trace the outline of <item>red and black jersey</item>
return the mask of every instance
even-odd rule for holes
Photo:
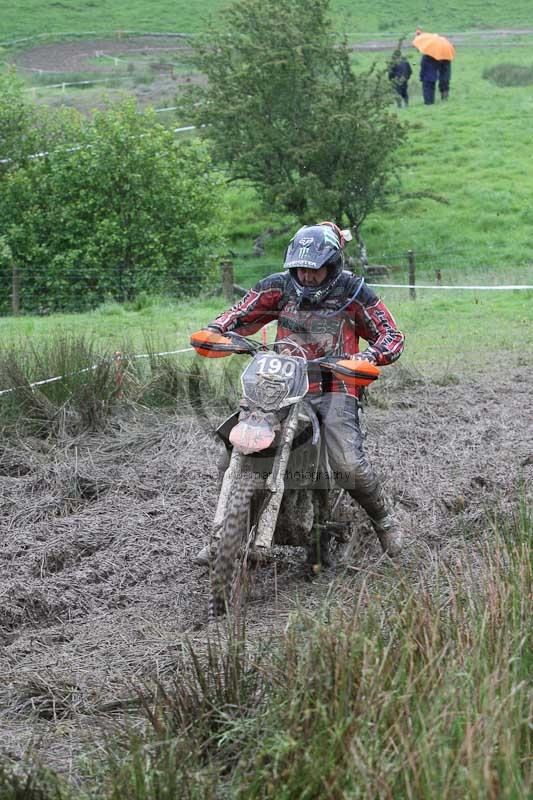
[[[274,274],[260,281],[233,307],[215,319],[211,325],[222,333],[233,331],[242,335],[251,335],[273,319],[278,321],[276,340],[289,338],[301,346],[309,360],[327,356],[349,357],[358,353],[360,337],[369,344],[364,352],[372,356],[379,366],[390,364],[401,355],[404,344],[404,337],[386,306],[362,279],[345,270],[329,295],[318,305],[300,304],[288,271]],[[310,392],[315,393],[330,391],[348,392],[345,384],[327,373],[316,379],[311,378]]]

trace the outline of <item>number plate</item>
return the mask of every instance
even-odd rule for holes
[[[309,389],[307,370],[307,362],[301,359],[281,355],[271,352],[263,352],[256,355],[242,375],[242,381],[243,393],[246,399],[266,411],[273,410],[293,404],[305,396]]]

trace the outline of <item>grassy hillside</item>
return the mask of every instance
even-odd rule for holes
[[[412,101],[409,109],[400,113],[412,123],[411,135],[404,149],[401,191],[388,210],[370,218],[365,229],[369,245],[378,262],[393,264],[410,248],[418,251],[421,261],[432,267],[452,268],[464,272],[473,268],[484,274],[488,268],[499,271],[531,264],[531,194],[533,190],[533,172],[529,165],[530,120],[533,109],[531,86],[499,87],[481,76],[487,67],[506,62],[532,66],[531,40],[520,40],[515,48],[459,49],[453,68],[450,101],[427,107],[422,104],[418,71],[419,56],[412,51],[410,55],[414,73],[410,83]],[[427,193],[427,197],[402,199],[406,194]]]
[[[401,183],[386,209],[375,213],[366,221],[363,230],[371,262],[398,267],[401,271],[398,277],[406,275],[406,250],[414,249],[420,278],[434,280],[434,271],[439,267],[445,283],[490,282],[532,283],[532,215],[530,199],[533,192],[533,172],[530,165],[530,121],[533,110],[532,85],[502,87],[482,77],[485,70],[498,64],[510,63],[531,67],[533,37],[516,37],[513,43],[505,47],[458,47],[452,73],[450,101],[424,107],[418,75],[419,54],[411,47],[406,52],[414,70],[410,84],[411,106],[398,112],[412,127],[402,153]],[[265,217],[252,193],[233,190],[231,196],[232,215],[228,220],[228,230],[232,232],[232,246],[237,253],[250,253],[254,236],[269,226],[281,228],[289,219]],[[239,281],[245,284],[279,267],[287,239],[286,234],[266,241],[266,254],[263,260],[237,258]],[[384,66],[389,53],[357,53],[354,57],[358,67],[365,67],[375,59]]]
[[[533,108],[531,86],[499,87],[481,77],[485,68],[505,62],[531,65],[530,38],[517,38],[514,48],[461,48],[454,64],[449,103],[423,106],[416,72],[418,53],[409,53],[415,72],[411,81],[411,108],[400,112],[413,126],[404,153],[403,185],[387,209],[370,217],[364,230],[372,262],[399,266],[392,276],[395,283],[407,280],[405,251],[414,249],[417,262],[417,281],[434,281],[434,269],[441,269],[444,283],[533,283],[531,196],[533,192],[533,173],[529,164],[530,121]],[[525,349],[524,336],[531,318],[531,293],[421,291],[415,304],[408,300],[404,291],[384,289],[383,293],[409,338],[405,359],[421,368],[442,371],[442,365],[455,370],[465,363],[488,363],[495,349],[513,353],[513,363],[518,363]],[[89,314],[0,320],[0,339],[5,342],[25,335],[38,341],[57,329],[97,336],[102,348],[116,349],[126,339],[138,353],[143,350],[146,332],[162,350],[186,345],[189,332],[212,318],[225,305],[220,299],[181,305],[170,303],[141,304],[137,310],[112,304]],[[247,288],[263,275],[280,268],[288,231],[266,240],[266,255],[262,258],[249,258],[254,238],[268,227],[293,229],[297,221],[264,212],[252,191],[237,187],[228,191],[230,211],[225,222],[240,285]],[[357,54],[358,65],[365,66],[373,56]],[[436,200],[428,196],[405,198],[405,194],[432,193]],[[446,351],[448,334],[455,345]],[[494,320],[498,321],[498,335],[493,336]]]
[[[150,31],[199,32],[204,28],[206,17],[227,5],[227,0],[154,0],[150,4],[140,0],[99,0],[56,3],[49,0],[29,0],[3,8],[0,20],[0,38],[6,39],[52,32],[64,33],[107,32],[118,29]],[[429,0],[406,0],[401,4],[386,0],[361,0],[357,3],[347,0],[332,0],[332,8],[338,29],[354,35],[359,32],[402,32],[414,30],[417,24],[428,30],[437,29],[444,31],[476,29],[482,27],[507,27],[533,25],[530,0],[517,0],[512,4],[479,0],[467,0],[453,5],[436,3]]]

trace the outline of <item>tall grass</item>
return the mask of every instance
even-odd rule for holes
[[[69,800],[71,794],[67,787],[53,776],[38,768],[31,769],[25,773],[22,769],[18,775],[3,765],[0,765],[0,797],[4,800]]]
[[[160,800],[218,798],[302,800],[358,798],[527,800],[533,790],[531,757],[533,707],[531,677],[533,670],[530,635],[532,606],[531,511],[525,503],[513,514],[487,520],[487,536],[472,557],[473,568],[465,560],[414,575],[403,574],[401,568],[387,567],[355,584],[347,577],[337,580],[335,595],[313,614],[295,611],[279,639],[260,643],[248,640],[242,622],[227,622],[228,630],[212,629],[205,646],[192,647],[176,667],[174,680],[138,691],[146,725],[135,724],[127,734],[125,748],[110,740],[108,764],[99,764],[87,795],[73,789],[71,797],[80,800],[88,796],[111,800]],[[5,770],[0,772],[1,797],[48,800],[68,797],[53,776],[18,778]],[[33,790],[23,794],[24,779]]]
[[[56,334],[44,341],[20,341],[0,348],[0,387],[5,393],[0,396],[0,429],[5,435],[12,429],[31,431],[38,435],[73,435],[85,430],[104,429],[116,408],[127,404],[153,408],[172,408],[178,413],[206,416],[230,412],[237,404],[237,362],[212,368],[199,359],[182,356],[178,361],[175,355],[162,355],[154,340],[147,336],[142,347],[143,353],[132,353],[131,345],[123,344],[115,351],[106,350],[94,339],[81,334],[75,335]]]
[[[14,425],[22,421],[37,433],[74,431],[85,428],[98,428],[109,413],[119,391],[116,381],[113,359],[100,355],[91,339],[57,336],[38,344],[28,341],[24,346],[3,348],[0,352],[0,384],[7,393],[0,398],[0,424]],[[35,386],[30,384],[60,377],[61,379]]]
[[[513,518],[490,524],[483,550],[483,572],[471,574],[467,563],[441,569],[431,580],[421,575],[418,579],[392,571],[358,585],[339,584],[340,602],[330,603],[314,616],[296,613],[278,644],[258,651],[231,635],[227,644],[214,638],[203,658],[194,657],[192,674],[179,668],[174,683],[155,699],[145,699],[145,709],[153,731],[153,739],[133,748],[134,757],[121,763],[118,773],[109,776],[115,797],[156,798],[173,797],[160,789],[172,783],[187,797],[220,797],[293,799],[330,798],[527,798],[533,789],[531,765],[531,678],[533,663],[528,635],[531,613],[532,565],[528,547],[532,528],[530,515],[524,506]]]

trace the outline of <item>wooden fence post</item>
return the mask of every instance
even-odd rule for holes
[[[124,399],[123,384],[123,372],[122,355],[121,351],[115,351],[113,355],[114,366],[115,376],[115,398],[118,400]]]
[[[225,298],[229,300],[233,300],[234,286],[234,277],[233,262],[229,261],[221,261],[221,268],[222,292]]]
[[[13,262],[12,271],[12,313],[17,316],[20,312],[20,274],[17,266]]]
[[[408,263],[408,283],[410,287],[409,291],[409,295],[411,299],[416,300],[415,277],[415,260],[414,251],[408,249],[407,253]]]

